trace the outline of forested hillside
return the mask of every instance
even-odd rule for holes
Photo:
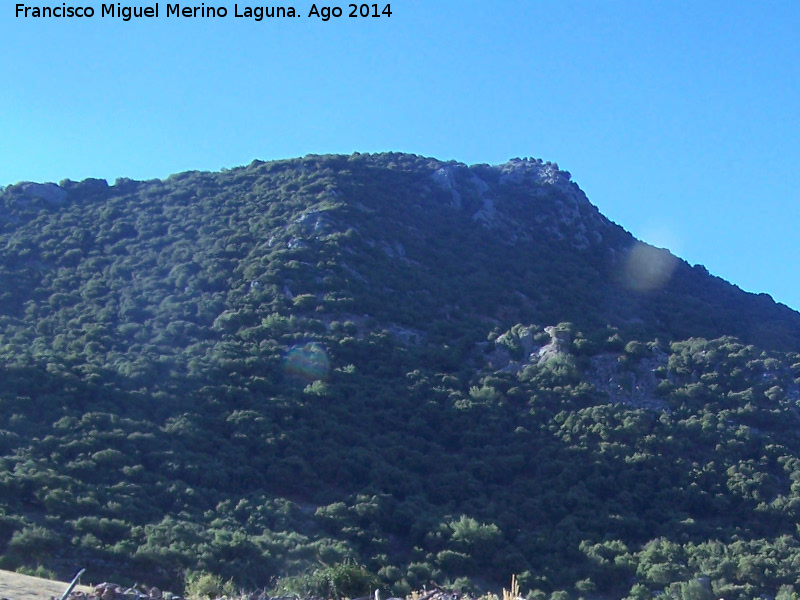
[[[535,598],[649,598],[667,589],[676,598],[794,598],[800,587],[798,516],[800,505],[800,315],[762,295],[748,294],[665,251],[643,244],[600,214],[566,173],[550,163],[525,159],[473,167],[405,154],[353,155],[264,162],[216,173],[189,172],[154,181],[19,183],[0,191],[0,567],[69,575],[82,566],[99,579],[143,580],[176,590],[203,577],[242,588],[357,597],[378,588],[400,595],[434,581],[476,590],[498,588],[516,573],[523,593]]]

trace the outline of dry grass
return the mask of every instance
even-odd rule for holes
[[[518,579],[517,581],[516,575],[512,575],[511,582],[511,589],[509,590],[503,589],[503,600],[515,600],[520,597]]]
[[[70,582],[52,581],[8,571],[0,570],[0,598],[5,598],[9,600],[49,600],[54,597],[58,600],[68,587]],[[77,586],[76,591],[92,592],[92,588],[85,586]]]

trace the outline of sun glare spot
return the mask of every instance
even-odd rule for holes
[[[677,264],[678,259],[667,250],[657,248],[641,242],[636,242],[628,255],[625,266],[624,281],[625,286],[633,290],[643,292],[650,292],[663,287],[669,280]]]
[[[314,342],[310,342],[302,345],[295,346],[287,352],[284,363],[284,369],[287,375],[293,378],[307,382],[311,382],[324,379],[327,375],[330,368],[330,362],[327,354],[324,348],[321,344]]]

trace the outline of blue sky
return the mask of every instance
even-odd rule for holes
[[[234,2],[215,0],[203,4],[228,8],[225,19],[166,19],[162,1],[159,19],[16,19],[13,2],[0,10],[0,186],[24,180],[53,181],[91,177],[150,179],[192,169],[209,170],[307,154],[401,151],[470,163],[501,163],[512,157],[531,156],[553,161],[568,171],[603,213],[641,239],[662,246],[749,291],[770,293],[776,300],[800,310],[800,270],[797,233],[800,216],[800,2],[666,1],[408,0],[391,3],[392,17],[322,20],[306,16],[313,2],[291,0],[301,18],[255,20],[233,17]],[[80,1],[99,13],[102,2]]]

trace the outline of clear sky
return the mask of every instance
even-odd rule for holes
[[[510,158],[528,156],[554,161],[569,172],[603,213],[641,239],[662,246],[749,291],[769,293],[778,301],[800,310],[800,267],[797,234],[800,216],[800,1],[408,0],[390,3],[391,17],[347,18],[348,5],[340,2],[346,16],[327,20],[307,16],[314,2],[289,0],[301,17],[260,20],[234,17],[234,2],[215,0],[181,6],[227,7],[227,18],[166,18],[167,3],[159,2],[159,19],[100,18],[102,2],[83,0],[65,6],[93,6],[95,18],[16,18],[14,1],[0,6],[0,186],[25,180],[56,181],[89,177],[151,179],[186,170],[209,170],[307,154],[401,151],[468,163],[501,163]]]

